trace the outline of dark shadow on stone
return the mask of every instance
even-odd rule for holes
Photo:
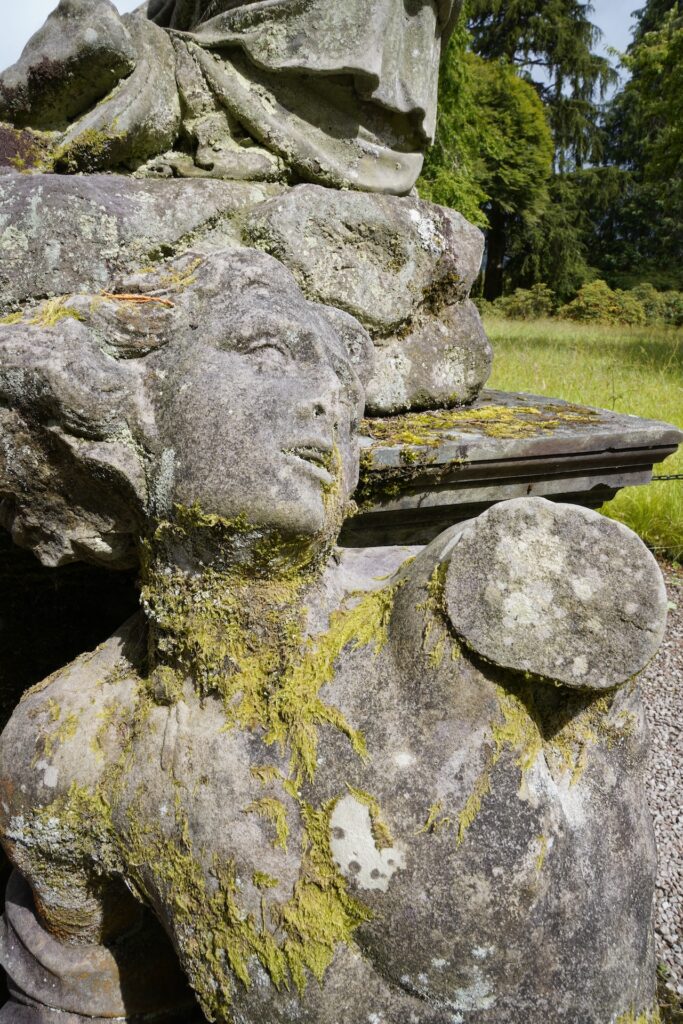
[[[4,727],[23,692],[82,653],[94,648],[109,637],[123,622],[138,610],[139,600],[135,572],[115,572],[79,564],[53,569],[43,568],[31,553],[17,548],[5,531],[0,531],[0,729]]]
[[[118,573],[79,564],[53,569],[44,569],[31,553],[17,548],[4,530],[0,530],[0,730],[4,727],[23,692],[82,653],[97,646],[139,608],[139,598],[135,572]],[[4,894],[11,867],[0,850],[0,913],[4,904]],[[0,972],[0,1007],[7,996],[3,972]]]

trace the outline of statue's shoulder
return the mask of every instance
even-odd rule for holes
[[[609,691],[633,678],[652,659],[661,641],[666,621],[667,596],[656,560],[635,535],[620,524],[581,507],[538,499],[518,499],[498,504],[480,516],[446,530],[399,573],[392,632],[403,647],[437,633],[439,627],[479,665],[494,665],[505,672],[554,683],[571,691]]]
[[[135,615],[94,651],[83,654],[30,689],[23,695],[4,731],[0,748],[0,779],[25,793],[30,804],[45,807],[73,784],[90,789],[96,785],[104,768],[115,762],[130,733],[139,689],[144,653],[144,630],[140,615]]]

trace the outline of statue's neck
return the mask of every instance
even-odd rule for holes
[[[167,685],[177,693],[190,682],[201,695],[213,693],[223,698],[227,706],[242,697],[243,702],[256,699],[257,691],[263,698],[301,648],[305,638],[307,597],[321,573],[310,568],[283,572],[282,567],[274,566],[272,573],[253,574],[253,566],[189,563],[184,558],[182,566],[169,560],[164,550],[149,560],[143,574],[142,600],[149,627],[150,645],[150,666],[162,689]]]

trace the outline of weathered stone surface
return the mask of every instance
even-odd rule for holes
[[[281,0],[265,4],[222,2],[210,4],[153,2],[148,13],[158,24],[189,32],[189,48],[220,101],[249,133],[292,167],[301,178],[321,184],[397,194],[407,193],[420,175],[424,148],[434,136],[439,57],[461,6],[453,0],[434,3],[419,2],[408,8],[394,0],[381,0],[370,5],[361,0],[352,0],[342,6],[325,0],[308,0],[294,4]]]
[[[448,1024],[459,1015],[470,1024],[534,1024],[616,1020],[623,1014],[652,1014],[655,1001],[651,909],[655,855],[641,784],[646,732],[637,691],[631,684],[606,697],[521,679],[470,657],[451,632],[446,611],[448,576],[463,531],[456,527],[418,554],[400,549],[340,553],[299,596],[313,610],[308,666],[319,670],[330,649],[339,651],[320,697],[331,714],[316,727],[319,743],[313,774],[291,786],[290,754],[247,723],[226,729],[228,710],[218,697],[197,693],[189,677],[175,699],[137,689],[139,656],[123,633],[47,681],[19,706],[0,743],[0,829],[14,859],[39,892],[52,920],[59,917],[66,890],[44,870],[45,849],[66,851],[79,806],[93,809],[96,803],[69,804],[69,793],[109,794],[111,814],[102,833],[95,813],[85,843],[94,842],[95,857],[69,861],[69,905],[85,928],[103,927],[102,901],[81,902],[96,878],[113,886],[133,878],[164,924],[207,1014],[248,1024],[263,1020],[309,1024],[365,1024],[374,1016],[389,1024]],[[321,824],[338,874],[329,898],[334,909],[340,886],[368,912],[354,930],[354,942],[319,948],[328,965],[321,986],[306,971],[307,986],[276,984],[277,960],[239,929],[247,920],[260,934],[297,942],[297,886],[313,898],[322,882],[301,847],[312,819]],[[265,807],[280,808],[290,833],[282,844]],[[233,961],[205,956],[205,936],[233,952]],[[369,758],[353,749],[341,720],[364,736]],[[364,631],[378,602],[387,610],[378,632]],[[580,547],[587,522],[573,519],[566,531]],[[601,555],[611,556],[615,538],[601,533]],[[230,864],[234,887],[225,890],[222,864]],[[228,964],[240,964],[252,983],[236,978]],[[48,815],[53,824],[48,836],[35,826]],[[112,790],[106,768],[121,764]],[[518,522],[521,542],[535,532]],[[578,622],[578,642],[592,631]],[[99,748],[82,741],[96,731]],[[195,564],[204,586],[212,578]],[[144,728],[133,728],[145,706]],[[75,733],[60,726],[77,721]]]
[[[445,586],[446,604],[453,627],[471,649],[494,664],[579,689],[602,691],[623,683],[643,669],[656,652],[664,635],[667,601],[663,578],[654,558],[634,533],[619,523],[582,508],[536,498],[500,503],[464,527],[455,545]]]
[[[369,6],[361,0],[343,7],[325,0],[268,3],[152,4],[148,11],[120,18],[108,0],[63,0],[58,11],[31,41],[19,63],[5,73],[0,114],[17,127],[68,129],[65,138],[57,138],[54,167],[64,173],[136,167],[173,149],[165,165],[174,173],[262,180],[288,175],[326,185],[395,194],[408,194],[420,174],[425,146],[433,139],[440,54],[461,9],[458,0],[416,3],[409,11],[395,0]],[[185,91],[188,69],[204,91],[213,95],[213,118],[199,122],[190,106],[184,133],[179,95]],[[216,160],[207,153],[207,139],[212,139]],[[176,141],[185,151],[175,153]]]
[[[304,184],[261,206],[246,216],[243,237],[245,242],[263,249],[286,264],[312,299],[340,307],[353,315],[376,336],[389,336],[410,321],[416,309],[429,300],[437,305],[466,298],[480,268],[483,251],[483,234],[456,212],[415,198],[399,198],[357,194]]]
[[[377,372],[367,391],[368,410],[373,413],[388,414],[406,410],[472,402],[490,375],[492,353],[475,306],[465,300],[480,267],[483,250],[483,234],[455,212],[414,198],[394,198],[343,192],[301,185],[245,214],[243,240],[267,251],[289,266],[310,298],[345,309],[368,328],[377,346]]]
[[[136,63],[136,47],[114,5],[107,0],[62,0],[42,28],[30,39],[18,62],[0,75],[0,120],[9,121],[17,127],[57,130],[65,129],[71,121],[106,96],[120,80],[132,72]]]
[[[245,205],[256,203],[271,194],[261,186],[203,181],[139,181],[120,176],[96,175],[75,178],[52,175],[22,175],[14,173],[0,177],[0,309],[12,309],[28,299],[110,288],[117,273],[128,271],[187,249],[193,241]]]
[[[491,371],[493,353],[477,309],[471,301],[467,299],[462,302],[443,306],[437,315],[419,310],[407,335],[376,342],[375,374],[366,391],[366,410],[369,415],[393,415],[404,411],[468,405],[477,398]]]
[[[277,184],[206,181],[140,181],[120,176],[96,175],[78,177],[14,174],[0,177],[0,309],[11,310],[29,298],[111,288],[116,275],[199,244],[206,250],[221,244],[255,246],[275,256],[290,269],[309,298],[358,318],[374,337],[377,349],[377,374],[367,388],[368,412],[384,414],[439,405],[468,403],[474,399],[490,373],[491,350],[474,305],[464,299],[478,270],[482,249],[482,234],[456,213],[418,200],[340,192],[309,185],[286,189]]]
[[[172,146],[181,128],[181,111],[175,76],[175,52],[171,41],[165,33],[150,23],[141,15],[127,15],[121,20],[128,26],[136,48],[135,68],[127,79],[104,100],[74,123],[60,139],[53,157],[55,171],[63,173],[90,172],[122,168],[134,169],[150,157]]]

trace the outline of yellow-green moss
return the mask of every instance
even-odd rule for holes
[[[107,702],[97,716],[100,722],[96,732],[91,741],[90,746],[98,758],[102,759],[104,756],[106,738],[109,731],[116,723],[121,711],[119,704],[115,701]]]
[[[368,808],[371,820],[371,830],[375,844],[378,849],[388,849],[393,847],[395,842],[394,838],[389,827],[383,819],[380,804],[372,795],[347,783],[347,788],[350,794],[360,803]]]
[[[488,765],[477,779],[476,783],[463,808],[458,815],[456,844],[458,848],[464,841],[467,832],[479,814],[484,798],[491,792],[491,781],[490,770]]]
[[[87,129],[79,134],[75,139],[56,148],[52,157],[52,163],[54,170],[58,173],[74,174],[80,172],[93,172],[101,169],[107,165],[111,153],[122,138],[120,134],[93,129]]]
[[[481,433],[487,436],[508,439],[531,437],[550,432],[565,424],[594,422],[600,419],[600,413],[578,406],[567,405],[542,408],[531,406],[514,407],[504,406],[492,406],[481,408],[448,409],[424,412],[408,413],[400,416],[364,420],[360,432],[372,439],[372,448],[405,446],[423,448],[438,447],[444,442],[444,434],[449,432],[466,433]]]
[[[446,611],[444,594],[448,563],[439,562],[433,571],[427,583],[425,600],[417,605],[417,610],[425,612],[422,636],[422,645],[431,667],[437,669],[442,663],[447,650],[450,652],[450,661],[456,661],[461,655],[460,645],[452,633],[449,616]]]
[[[359,596],[355,605],[331,614],[328,630],[318,637],[305,636],[307,611],[302,597],[315,576],[302,544],[256,532],[245,520],[227,521],[194,509],[178,508],[173,521],[160,524],[143,563],[143,602],[150,624],[153,649],[152,695],[157,687],[161,665],[164,697],[180,692],[181,681],[191,677],[201,694],[216,693],[223,701],[227,726],[261,731],[266,743],[289,749],[294,776],[312,778],[315,769],[319,727],[328,725],[343,731],[360,757],[365,755],[364,739],[345,719],[341,712],[321,699],[320,690],[334,678],[334,664],[345,648],[373,647],[376,655],[385,646],[395,587]],[[167,555],[170,544],[192,545],[194,555],[209,538],[222,550],[232,550],[229,562],[191,574],[171,567]],[[164,557],[155,560],[153,552],[160,545]],[[175,688],[169,681],[169,672],[179,676]]]
[[[64,296],[51,299],[42,305],[33,317],[27,321],[28,324],[43,327],[52,327],[64,319],[73,319],[81,322],[84,318],[80,312],[66,304],[71,296]]]
[[[52,758],[57,747],[68,741],[74,737],[78,731],[79,718],[73,711],[61,721],[57,729],[46,733],[43,738],[43,746],[42,755],[48,759]],[[53,718],[54,721],[58,720]]]
[[[53,833],[71,837],[63,845],[66,856],[53,885],[68,892],[69,876],[82,862],[84,875],[100,870],[122,876],[145,902],[163,906],[174,927],[181,958],[208,1018],[225,1017],[237,983],[250,985],[250,964],[256,957],[277,987],[304,989],[309,974],[321,981],[339,943],[351,943],[357,927],[372,917],[368,909],[351,895],[330,851],[330,821],[336,801],[315,808],[304,800],[299,789],[315,772],[320,727],[328,725],[345,733],[360,758],[366,755],[364,740],[337,708],[323,700],[321,689],[335,677],[335,663],[343,651],[366,648],[377,656],[386,644],[396,586],[349,597],[345,607],[333,613],[323,635],[307,636],[306,589],[314,578],[316,562],[301,544],[254,530],[245,520],[228,521],[194,509],[177,509],[172,521],[162,523],[144,548],[143,598],[151,629],[151,676],[138,684],[130,729],[117,762],[107,766],[93,795],[73,789],[67,798],[44,809]],[[295,815],[302,840],[299,875],[287,900],[276,900],[277,879],[251,868],[245,878],[260,891],[260,916],[247,913],[238,866],[215,858],[209,873],[194,849],[181,786],[176,784],[175,818],[148,819],[136,783],[135,738],[142,734],[153,705],[174,703],[188,684],[221,697],[227,727],[251,731],[290,754],[290,773],[268,764],[255,765],[250,773],[262,786],[275,787],[244,809],[273,826],[274,846],[284,851],[291,839]],[[368,807],[378,847],[394,845],[373,795],[349,788]],[[193,555],[188,563],[201,566],[195,574],[179,570],[171,556],[179,551]],[[212,565],[199,565],[202,550],[219,552]],[[114,716],[104,709],[101,730],[110,726]]]
[[[255,887],[261,890],[265,890],[275,888],[279,885],[279,880],[261,871],[254,871],[252,877],[252,882]]]
[[[550,771],[557,780],[568,779],[570,785],[576,785],[586,768],[591,746],[602,743],[609,747],[629,734],[633,726],[630,714],[619,715],[616,722],[608,722],[614,695],[598,696],[578,692],[573,693],[529,679],[515,686],[496,686],[500,715],[490,725],[493,746],[464,806],[457,816],[456,842],[459,847],[480,812],[483,802],[492,790],[494,769],[506,751],[513,753],[521,774],[522,786],[539,756],[543,756]],[[427,821],[417,834],[432,831],[451,824],[451,818],[442,814],[443,807],[441,801],[432,805]],[[537,869],[541,871],[548,849],[547,842],[541,835]]]
[[[557,777],[569,776],[570,785],[576,784],[585,770],[590,746],[602,740],[611,745],[615,740],[619,726],[606,722],[613,700],[613,695],[598,697],[581,693],[560,692],[557,688],[528,680],[514,689],[498,687],[499,703],[502,720],[492,724],[492,733],[495,745],[494,765],[506,748],[514,751],[523,776],[532,768],[538,756],[542,753],[552,773]],[[628,730],[629,724],[626,719],[624,728]]]
[[[443,814],[443,801],[437,801],[430,806],[424,825],[416,831],[415,835],[428,834],[436,834],[444,828],[448,827],[452,821],[451,817]]]
[[[621,1015],[616,1019],[615,1024],[662,1024],[662,1019],[659,1010],[656,1009],[651,1012],[644,1012],[636,1015],[635,1011],[629,1011]]]
[[[287,811],[285,805],[275,797],[264,797],[252,802],[245,810],[245,813],[255,813],[274,826],[275,834],[273,845],[286,851],[290,831],[287,819]]]
[[[549,848],[548,838],[544,835],[537,836],[538,852],[535,859],[536,872],[540,874],[543,868]]]
[[[25,323],[36,326],[47,327],[55,326],[60,320],[67,318],[84,320],[80,312],[65,305],[68,296],[48,300],[35,314],[35,315],[26,321],[24,319],[25,314],[21,311],[13,312],[0,319],[0,326],[10,326]]]

